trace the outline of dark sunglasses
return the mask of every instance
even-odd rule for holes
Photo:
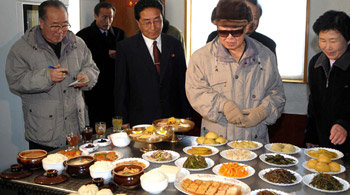
[[[230,36],[237,37],[238,37],[242,35],[244,30],[244,28],[237,30],[217,30],[219,36],[221,37],[225,37],[225,38],[229,36],[230,33],[232,35]]]

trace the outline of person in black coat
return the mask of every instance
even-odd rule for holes
[[[95,21],[88,27],[83,29],[76,34],[83,39],[91,51],[94,60],[100,70],[100,74],[96,86],[90,91],[84,93],[86,105],[87,103],[90,126],[94,126],[94,123],[101,121],[107,122],[107,126],[111,126],[111,123],[114,112],[114,95],[113,90],[114,88],[116,43],[124,39],[125,35],[124,31],[116,27],[111,27],[116,11],[114,6],[105,2],[101,2],[95,6],[94,13]]]
[[[154,120],[173,116],[180,118],[185,118],[190,117],[191,109],[185,93],[185,79],[186,65],[183,48],[180,41],[171,36],[161,33],[162,27],[162,5],[156,0],[140,0],[135,6],[134,11],[136,21],[141,32],[117,44],[115,95],[116,114],[122,116],[127,126],[133,126],[139,124],[151,124]],[[157,64],[157,47],[160,52],[160,69],[158,73]]]
[[[258,27],[260,18],[262,14],[262,9],[260,5],[257,1],[258,0],[247,0],[246,3],[249,6],[252,11],[253,16],[253,20],[251,24],[247,26],[248,30],[248,36],[258,41],[267,47],[275,54],[276,54],[276,43],[270,38],[262,34],[255,31]],[[207,43],[213,40],[218,35],[217,31],[213,31],[208,37],[207,39]],[[213,20],[216,12],[216,8],[215,7],[212,13],[212,22]]]

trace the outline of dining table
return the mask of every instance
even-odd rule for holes
[[[20,194],[63,194],[76,193],[81,186],[91,182],[91,178],[78,179],[69,176],[65,182],[54,185],[46,185],[36,184],[34,181],[35,177],[43,174],[45,170],[41,169],[33,170],[33,174],[28,177],[20,179],[8,179],[0,178],[0,192],[14,192]],[[328,194],[323,192],[317,191],[309,187],[302,182],[289,186],[278,186],[270,184],[262,180],[258,175],[261,170],[274,167],[267,164],[260,160],[259,155],[269,152],[264,146],[259,149],[254,151],[258,156],[254,159],[243,163],[252,167],[255,169],[255,173],[251,176],[245,179],[239,179],[249,186],[252,191],[258,189],[273,189],[285,192],[291,194],[303,195],[304,194],[311,195]],[[194,146],[198,145],[196,140],[198,137],[194,136],[178,135],[180,142],[174,143],[166,141],[154,144],[158,149],[175,151],[179,153],[181,157],[186,157],[190,155],[185,153],[183,149],[188,146]],[[105,147],[99,147],[96,151],[117,151],[123,154],[123,158],[127,158],[131,157],[142,158],[143,153],[140,149],[146,144],[132,140],[128,146],[119,148],[111,144]],[[300,152],[290,155],[298,159],[298,163],[294,166],[285,168],[296,172],[303,176],[312,173],[303,167],[302,163],[310,159],[304,152],[305,148],[301,148]],[[149,194],[139,186],[133,189],[126,189],[120,186],[118,186],[112,181],[115,186],[114,190],[114,194]],[[347,169],[345,172],[334,175],[345,180],[350,182],[350,175],[348,170],[350,170],[350,162],[340,159],[336,161]],[[169,183],[166,189],[161,194],[174,195],[183,193],[177,189],[173,183]],[[212,156],[208,157],[214,161],[215,165],[222,163],[226,163],[231,161],[221,157],[220,152]],[[190,171],[190,174],[214,174],[212,168],[200,171]],[[147,172],[164,164],[160,163],[150,163],[150,166],[143,171]],[[227,144],[215,147],[220,151],[231,149]],[[336,193],[340,195],[350,194],[349,189],[348,191]],[[164,163],[166,164],[175,166],[175,161]],[[61,148],[58,150],[67,149],[65,148]],[[63,174],[67,174],[64,170]],[[57,152],[57,150],[52,152]]]

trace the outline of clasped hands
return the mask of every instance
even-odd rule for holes
[[[60,82],[64,80],[68,71],[68,69],[66,68],[60,68],[60,64],[59,64],[55,66],[54,65],[55,69],[51,69],[50,72],[51,80],[54,82]],[[88,80],[88,78],[85,74],[81,74],[81,73],[77,75],[76,79],[79,80]],[[87,82],[82,82],[73,86],[75,87],[83,87],[87,85],[89,83]]]
[[[253,108],[241,110],[235,103],[231,101],[227,101],[224,105],[224,114],[228,122],[235,124],[238,127],[242,127],[246,128],[250,127],[254,127],[267,117],[267,113],[264,107],[260,106]]]

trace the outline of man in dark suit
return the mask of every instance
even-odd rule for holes
[[[185,94],[185,79],[186,65],[183,48],[180,41],[168,35],[161,33],[162,29],[162,5],[156,0],[140,0],[135,6],[134,11],[136,21],[140,30],[139,33],[117,44],[116,63],[115,101],[116,109],[116,114],[123,116],[124,122],[132,126],[144,123],[152,123],[154,120],[173,116],[183,118],[189,117],[191,108]]]
[[[116,42],[124,39],[125,35],[124,31],[116,27],[111,27],[116,11],[114,6],[105,2],[101,2],[94,7],[94,15],[95,21],[88,27],[83,29],[76,34],[83,39],[92,53],[93,59],[100,70],[100,74],[96,86],[90,91],[84,93],[89,115],[90,126],[94,126],[94,123],[101,121],[107,122],[107,126],[111,126],[111,123],[114,112],[114,92],[113,94],[115,75],[115,66]]]

